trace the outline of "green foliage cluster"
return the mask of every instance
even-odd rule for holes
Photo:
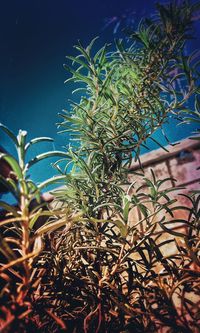
[[[75,204],[77,204],[77,195],[80,196],[79,186],[81,188],[85,177],[86,185],[84,192],[87,198],[91,198],[91,206],[93,210],[105,199],[105,193],[113,185],[121,181],[126,183],[126,175],[133,159],[138,161],[141,147],[145,146],[147,138],[154,141],[160,145],[151,135],[166,122],[169,114],[174,114],[178,117],[181,112],[190,112],[188,105],[193,109],[193,102],[194,96],[198,96],[199,90],[197,82],[199,77],[197,61],[191,65],[194,55],[185,56],[184,49],[189,31],[191,21],[192,9],[184,5],[177,9],[175,5],[167,7],[159,6],[159,17],[157,21],[143,20],[135,33],[129,34],[132,41],[130,47],[124,47],[122,41],[116,41],[116,51],[108,53],[106,45],[92,56],[92,47],[95,40],[85,49],[81,44],[75,47],[79,52],[78,57],[67,57],[72,61],[73,67],[64,66],[72,75],[66,82],[71,81],[80,84],[84,94],[79,103],[72,102],[72,108],[61,114],[63,121],[60,125],[61,132],[69,132],[73,139],[81,143],[78,150],[74,147],[70,149],[71,154],[70,163],[73,162],[73,170],[71,174],[70,189],[75,195]],[[74,177],[76,168],[81,171]],[[85,209],[89,209],[86,201]],[[96,203],[92,202],[95,196]],[[180,88],[180,78],[182,83]],[[110,192],[113,193],[113,187]],[[89,178],[90,188],[88,183]]]
[[[0,175],[0,181],[14,197],[16,201],[16,206],[11,205],[1,200],[0,206],[6,213],[5,219],[0,222],[0,228],[1,232],[0,241],[0,249],[1,257],[0,276],[1,294],[0,292],[1,306],[1,320],[0,328],[2,332],[11,322],[13,329],[18,323],[23,326],[23,318],[32,311],[31,301],[27,295],[31,293],[33,289],[34,278],[33,259],[38,256],[43,248],[42,236],[47,232],[56,228],[55,223],[50,222],[36,229],[35,226],[40,225],[45,217],[56,216],[61,216],[61,210],[52,212],[47,208],[41,196],[41,191],[47,186],[53,183],[57,183],[64,178],[59,175],[45,181],[37,185],[30,179],[29,171],[31,167],[42,160],[51,157],[65,157],[66,153],[59,151],[51,151],[40,154],[27,161],[27,155],[32,146],[41,142],[52,141],[52,139],[47,137],[42,137],[33,139],[27,143],[27,132],[20,130],[17,136],[5,126],[0,123],[0,127],[12,141],[16,149],[17,157],[12,156],[6,153],[1,153],[0,158],[6,162],[11,171],[7,179]],[[60,225],[66,224],[60,222]],[[18,329],[21,329],[19,325]]]
[[[5,126],[1,126],[14,142],[18,152],[18,159],[2,153],[1,157],[9,163],[18,182],[10,178],[1,180],[17,198],[19,205],[17,209],[1,201],[1,205],[7,212],[6,218],[0,224],[5,229],[1,244],[3,256],[0,272],[3,287],[0,296],[2,302],[0,328],[6,332],[29,332],[36,329],[40,332],[147,332],[191,333],[198,332],[199,311],[198,307],[200,295],[199,284],[200,267],[199,250],[199,199],[199,192],[186,197],[190,202],[190,207],[178,206],[171,193],[179,188],[164,186],[170,179],[156,179],[153,170],[151,179],[144,176],[142,165],[140,172],[132,175],[133,181],[129,182],[130,166],[136,161],[140,161],[140,149],[147,144],[147,139],[155,141],[152,134],[166,122],[169,115],[180,118],[180,122],[199,122],[199,62],[195,54],[186,55],[185,46],[191,34],[193,12],[199,8],[199,4],[191,5],[186,1],[181,4],[157,5],[157,17],[141,21],[136,32],[130,32],[128,47],[122,40],[116,42],[116,50],[111,52],[106,44],[97,53],[93,52],[94,39],[85,49],[80,42],[75,47],[79,55],[66,58],[73,63],[64,67],[72,74],[68,80],[77,83],[84,94],[78,103],[72,100],[70,110],[62,112],[59,130],[71,134],[71,143],[67,153],[61,152],[43,153],[27,163],[25,153],[32,144],[47,138],[39,138],[26,143],[26,132],[20,131],[17,138]],[[44,158],[57,155],[61,159],[53,165],[60,175],[37,186],[28,179],[27,172],[32,165]],[[60,180],[65,186],[54,191],[55,200],[48,210],[41,207],[40,191],[47,185]],[[43,216],[50,216],[44,225],[37,226],[38,219]],[[177,219],[175,214],[182,211],[185,218]],[[173,253],[166,254],[166,247],[174,248]],[[33,210],[31,203],[34,198],[38,202]],[[61,166],[64,160],[66,164],[64,171]]]

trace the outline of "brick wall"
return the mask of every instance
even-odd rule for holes
[[[149,153],[142,155],[140,160],[144,170],[144,175],[148,178],[152,179],[151,169],[154,171],[155,175],[158,179],[162,179],[170,177],[174,179],[167,182],[163,184],[163,188],[179,186],[184,188],[170,195],[173,196],[177,199],[179,203],[184,205],[188,205],[190,203],[186,197],[180,195],[180,193],[187,194],[191,191],[196,190],[200,190],[200,169],[198,169],[200,166],[200,140],[186,139],[172,146],[164,147],[169,151],[167,152],[161,148],[153,151]],[[131,182],[136,180],[138,184],[141,184],[141,177],[137,176],[133,174],[129,174],[127,179]],[[139,173],[140,169],[139,163],[133,163],[130,169]],[[184,212],[180,212],[181,217]]]
[[[151,169],[153,170],[157,179],[174,178],[163,183],[161,189],[167,189],[172,188],[178,185],[181,189],[169,193],[169,198],[178,200],[170,207],[183,205],[187,207],[191,205],[191,201],[181,194],[189,194],[189,191],[200,190],[200,170],[197,169],[200,165],[200,140],[185,139],[178,144],[166,147],[168,152],[164,151],[162,148],[143,155],[141,158],[141,163],[143,167],[145,178],[152,179]],[[178,209],[173,212],[173,218],[163,210],[157,214],[153,221],[151,219],[151,224],[155,223],[156,227],[154,231],[154,235],[155,237],[159,235],[159,239],[158,243],[171,239],[171,243],[161,247],[161,250],[163,254],[171,255],[177,253],[177,248],[174,239],[175,237],[177,243],[181,244],[183,238],[176,237],[165,232],[163,232],[157,221],[160,221],[165,214],[165,221],[188,218],[188,211],[183,209]],[[137,225],[138,231],[143,233],[148,228],[145,221],[140,226],[137,222],[143,219],[140,212],[136,207],[130,212],[129,219],[129,223],[133,226]],[[135,189],[143,184],[145,185],[142,191],[147,193],[148,189],[143,182],[143,177],[133,174],[129,174],[127,179],[131,182],[137,181],[136,182],[132,191],[134,193]],[[186,233],[185,225],[179,222],[175,223],[169,223],[167,227],[177,232]],[[140,167],[139,163],[133,163],[130,169],[136,172],[140,172]],[[151,202],[146,204],[150,212],[154,211]],[[162,269],[162,265],[158,263],[156,269],[158,272]],[[137,254],[135,256],[137,259]]]

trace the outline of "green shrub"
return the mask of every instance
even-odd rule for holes
[[[78,82],[78,88],[83,90],[83,95],[78,103],[72,101],[70,110],[61,113],[62,121],[59,125],[60,132],[68,132],[71,136],[71,143],[67,154],[59,153],[63,158],[54,165],[65,185],[54,192],[55,200],[51,209],[49,221],[43,226],[28,235],[32,243],[40,237],[44,245],[43,250],[35,254],[30,266],[29,252],[20,257],[24,264],[29,267],[28,276],[32,275],[23,286],[25,293],[22,304],[26,304],[25,311],[18,314],[17,310],[12,308],[10,302],[2,311],[6,314],[8,310],[13,316],[4,326],[13,332],[16,319],[21,331],[27,332],[27,323],[33,324],[41,332],[163,332],[198,332],[199,312],[198,308],[199,298],[199,193],[194,193],[187,197],[191,203],[190,207],[181,207],[175,204],[176,200],[170,197],[171,192],[180,188],[167,188],[162,186],[170,179],[156,179],[153,170],[151,179],[145,178],[141,164],[141,171],[135,175],[135,181],[131,183],[127,179],[132,163],[140,161],[140,149],[147,144],[146,139],[156,141],[151,135],[166,122],[170,114],[182,121],[191,122],[193,118],[199,122],[199,63],[192,54],[185,54],[185,46],[191,35],[193,13],[199,5],[189,5],[187,1],[178,5],[174,2],[168,5],[158,5],[156,19],[146,19],[140,23],[137,31],[130,33],[130,41],[128,46],[121,40],[116,42],[116,51],[109,51],[107,44],[97,52],[93,52],[94,39],[85,49],[80,42],[76,47],[78,53],[77,57],[67,57],[72,62],[72,66],[64,65],[71,75],[67,81]],[[29,211],[24,215],[13,217],[14,225],[20,218],[22,234],[24,222],[27,217],[31,221],[42,213],[39,206],[34,213]],[[38,188],[27,185],[29,181],[17,174],[13,162],[11,165],[17,177],[28,189],[28,205],[32,196],[38,193]],[[11,279],[2,295],[11,294],[12,273],[5,265],[1,277],[6,281],[7,276]],[[181,210],[187,212],[187,218],[178,220],[173,213]],[[175,248],[174,254],[166,254],[164,250],[166,246]],[[19,299],[19,288],[14,288],[15,305]],[[131,222],[130,215],[140,216],[136,223]],[[8,265],[16,267],[16,262],[8,259]],[[24,200],[27,196],[21,190],[19,197]],[[174,224],[180,226],[177,231],[169,227]],[[67,160],[64,171],[59,163]],[[12,206],[8,212],[13,216]],[[19,241],[19,246],[24,246],[24,242]]]

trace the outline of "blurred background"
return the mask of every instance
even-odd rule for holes
[[[41,0],[1,0],[0,21],[0,121],[16,133],[20,129],[28,130],[29,138],[40,136],[49,136],[55,139],[55,144],[48,143],[39,148],[35,147],[35,152],[39,153],[45,150],[60,149],[67,144],[67,137],[63,135],[58,135],[56,124],[59,120],[58,113],[69,106],[68,99],[72,98],[71,94],[72,86],[63,84],[69,74],[62,68],[65,61],[65,56],[75,54],[73,47],[79,38],[85,46],[96,36],[100,36],[95,47],[100,48],[105,42],[112,42],[114,38],[123,37],[122,28],[128,26],[134,28],[143,16],[148,16],[155,11],[155,1],[147,0],[87,0],[83,1],[77,0]],[[170,121],[165,130],[169,138],[173,142],[191,135],[192,128],[188,126],[175,128],[175,123]],[[56,173],[46,160],[32,171],[32,179],[38,182]],[[195,39],[190,42],[190,49],[198,48],[200,38],[199,23],[197,19],[195,23],[196,28]],[[0,132],[0,145],[13,154],[13,148],[5,135]],[[158,131],[155,136],[165,144],[168,144]],[[158,148],[151,144],[150,149]]]

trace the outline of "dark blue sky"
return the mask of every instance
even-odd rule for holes
[[[75,0],[1,0],[0,5],[0,74],[1,78],[0,85],[0,121],[6,125],[16,133],[18,129],[27,129],[30,137],[41,136],[51,136],[55,138],[55,145],[57,149],[65,142],[64,138],[56,134],[57,130],[55,123],[59,121],[57,114],[67,105],[67,99],[71,97],[70,86],[63,85],[67,75],[63,67],[65,56],[74,53],[73,46],[79,38],[86,45],[94,36],[100,35],[98,45],[112,41],[114,25],[110,25],[107,29],[103,29],[106,18],[119,17],[134,10],[134,17],[137,22],[142,15],[149,15],[154,6],[154,1],[146,0],[87,0],[83,1]],[[44,169],[37,177],[34,173],[34,178],[39,180],[52,174],[52,170],[43,164]],[[0,133],[0,143],[9,149],[11,149],[5,136]],[[176,133],[176,138],[188,135],[185,131],[183,135],[180,128]],[[51,144],[48,149],[52,149]]]
[[[1,1],[0,20],[0,60],[1,85],[0,94],[0,109],[2,121],[6,122],[8,126],[16,130],[20,127],[24,127],[33,133],[33,135],[52,134],[55,130],[56,114],[60,111],[65,104],[65,100],[69,89],[63,83],[66,77],[66,73],[63,69],[62,65],[65,60],[65,55],[73,53],[72,47],[79,38],[86,44],[97,35],[101,35],[100,44],[106,40],[110,41],[112,37],[112,28],[102,31],[105,17],[119,16],[132,6],[137,13],[143,11],[143,7],[140,2],[125,0],[121,1],[111,0],[89,0],[83,1],[61,0],[57,1],[47,0],[6,0]]]

